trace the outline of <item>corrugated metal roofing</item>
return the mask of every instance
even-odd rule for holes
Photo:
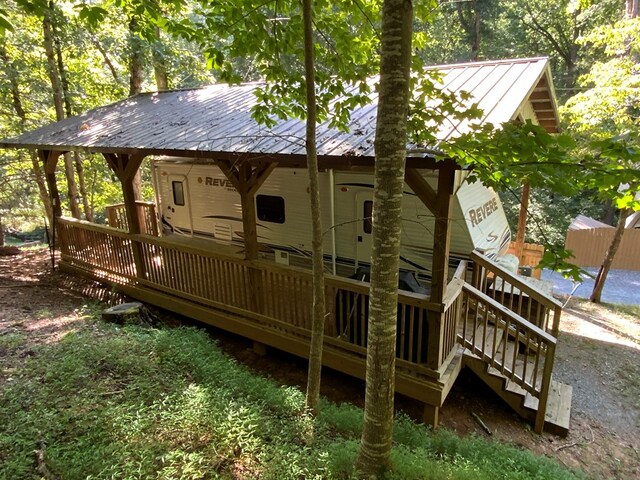
[[[194,154],[230,152],[236,154],[305,155],[304,122],[297,120],[280,121],[272,129],[258,125],[251,117],[251,109],[257,102],[253,92],[260,84],[232,86],[219,84],[198,89],[143,94],[54,123],[11,139],[1,140],[0,146],[36,148],[54,150],[79,150],[120,153],[143,150],[150,154]],[[431,67],[442,73],[442,86],[451,91],[471,93],[469,104],[477,102],[484,113],[483,122],[490,122],[496,125],[516,118],[525,103],[530,100],[541,124],[550,131],[557,131],[556,105],[547,58],[493,61]],[[353,156],[374,157],[373,143],[375,132],[377,94],[372,92],[372,103],[353,112],[348,133],[340,132],[326,123],[319,125],[317,139],[318,155],[332,157]],[[469,130],[468,121],[456,122],[450,119],[440,126],[437,139],[444,141]]]
[[[612,226],[587,216],[582,215],[578,215],[571,223],[568,228],[569,231],[578,230],[599,228],[614,228]]]

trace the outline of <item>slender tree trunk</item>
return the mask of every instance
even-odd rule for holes
[[[472,4],[473,10],[473,38],[471,48],[472,60],[478,61],[480,57],[481,31],[481,17],[480,12],[478,8],[476,0],[474,0]]]
[[[612,239],[611,243],[606,252],[605,257],[597,275],[592,293],[590,297],[590,301],[596,303],[600,303],[603,288],[610,269],[624,234],[626,221],[632,211],[629,209],[625,209],[620,212],[617,226]]]
[[[101,44],[98,38],[96,38],[94,34],[91,33],[90,36],[91,41],[96,48],[102,56],[105,64],[108,68],[116,84],[120,84],[120,78],[116,69],[107,52]]]
[[[12,61],[10,60],[4,44],[0,43],[0,59],[5,66],[10,85],[12,102],[16,115],[20,120],[20,128],[23,133],[26,129],[27,123],[27,117],[23,105],[19,85],[18,74]],[[43,172],[38,159],[37,153],[33,150],[29,150],[29,155],[32,163],[34,179],[38,188],[40,198],[50,225],[52,224],[53,212],[52,207]]]
[[[476,0],[470,0],[470,2],[457,2],[456,11],[457,9],[458,19],[468,38],[470,45],[470,60],[477,61],[480,55],[481,31],[481,18]],[[469,7],[469,18],[465,17],[465,13],[462,11]]]
[[[65,113],[63,103],[63,90],[59,75],[54,44],[52,23],[53,7],[53,2],[50,2],[49,9],[44,11],[43,26],[43,37],[44,45],[47,61],[48,72],[52,88],[56,118],[59,121],[65,118]],[[73,162],[71,155],[67,153],[64,157],[65,173],[67,180],[69,205],[72,216],[79,219],[82,217],[78,206],[78,195]]]
[[[0,215],[0,247],[4,246],[4,227],[2,222],[2,218]]]
[[[307,164],[310,188],[310,199],[312,226],[313,295],[313,315],[306,398],[306,407],[315,415],[318,409],[320,391],[323,343],[325,316],[323,253],[321,213],[318,168],[316,145],[316,104],[313,41],[312,12],[311,0],[303,0],[304,34],[304,51],[307,113],[306,126],[306,144]]]
[[[60,83],[62,90],[62,95],[64,102],[64,108],[67,118],[73,115],[70,87],[63,57],[61,44],[57,28],[56,21],[52,21],[51,26],[55,49],[58,72],[60,76]],[[88,203],[87,192],[81,155],[77,152],[73,152],[73,164],[75,168],[74,178],[77,173],[77,189],[82,202],[86,220],[93,221],[93,216]],[[65,171],[69,172],[70,170],[67,165],[67,154],[65,157]],[[74,213],[74,217],[80,218],[79,207],[78,210],[78,217]]]
[[[130,51],[129,60],[129,67],[130,81],[129,96],[133,96],[142,92],[144,55],[143,54],[142,40],[138,35],[138,23],[133,17],[129,23],[129,47]]]
[[[91,206],[89,202],[89,198],[87,193],[83,162],[82,156],[77,151],[73,153],[74,157],[75,168],[78,178],[78,183],[84,211],[86,220],[93,223],[93,211]]]
[[[144,56],[142,40],[138,35],[138,24],[136,18],[131,18],[129,24],[129,46],[130,50],[129,63],[130,85],[129,92],[129,96],[133,96],[142,93],[143,74]],[[139,201],[142,198],[141,193],[141,170],[139,169],[133,180],[133,189],[135,201]]]
[[[168,80],[166,60],[163,50],[163,45],[161,39],[160,27],[156,27],[155,32],[155,41],[152,47],[152,60],[157,90],[160,91],[168,90]]]
[[[626,18],[630,19],[638,17],[640,13],[639,2],[639,0],[626,0],[626,4],[625,13]]]
[[[56,62],[60,80],[60,84],[66,117],[71,117],[73,114],[72,110],[70,89],[62,54],[62,49],[58,31],[57,28],[57,22],[55,18],[55,13],[53,5],[53,2],[50,3],[51,15],[51,32],[55,50]]]
[[[390,466],[390,455],[392,439],[395,367],[398,282],[402,204],[407,135],[407,114],[409,103],[409,92],[413,11],[411,0],[384,0],[382,10],[380,83],[375,144],[376,153],[373,218],[372,259],[366,377],[364,423],[357,463],[357,467],[366,478],[379,478]]]

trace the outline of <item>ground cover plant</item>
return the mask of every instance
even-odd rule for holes
[[[323,403],[321,416],[314,421],[304,413],[304,394],[296,388],[281,386],[252,372],[223,353],[205,331],[193,328],[151,328],[105,324],[94,318],[94,309],[87,309],[84,321],[59,341],[30,347],[26,358],[0,386],[0,478],[15,479],[41,478],[38,468],[46,467],[52,474],[64,479],[133,478],[187,479],[222,478],[299,479],[356,478],[353,469],[362,422],[362,411],[354,406]],[[461,438],[445,430],[433,432],[401,415],[395,421],[394,473],[388,478],[408,479],[437,478],[509,479],[582,478],[580,473],[570,471],[553,461],[519,449],[475,437]],[[5,335],[0,336],[0,349],[5,357],[21,351],[25,336]],[[38,465],[34,455],[36,448],[44,454],[45,465]],[[313,443],[309,441],[312,428],[318,433]]]

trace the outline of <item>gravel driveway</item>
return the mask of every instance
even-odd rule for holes
[[[602,301],[606,303],[634,305],[640,305],[640,272],[636,271],[620,270],[611,270],[608,275],[605,284],[602,295]],[[572,290],[577,286],[573,295],[580,298],[589,298],[594,286],[594,279],[598,272],[597,268],[585,268],[593,277],[583,276],[583,284],[577,284],[569,280],[563,278],[559,273],[548,270],[544,270],[542,274],[542,280],[553,282],[553,290],[554,294],[571,294]]]

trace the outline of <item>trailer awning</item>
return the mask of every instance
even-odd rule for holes
[[[196,158],[227,159],[240,157],[278,161],[282,166],[305,162],[304,122],[299,120],[278,121],[272,129],[260,125],[251,118],[251,111],[258,101],[253,93],[260,83],[232,86],[220,84],[197,89],[142,94],[47,125],[14,138],[1,140],[0,148],[33,148],[43,150],[130,154],[139,153]],[[556,104],[547,57],[461,64],[430,67],[442,73],[442,87],[453,92],[467,91],[470,95],[469,104],[476,103],[485,112],[481,122],[496,125],[519,118],[525,108],[533,112],[539,124],[551,133],[559,131]],[[348,132],[341,132],[325,123],[318,126],[317,147],[320,161],[371,166],[375,155],[373,143],[375,132],[377,96],[372,92],[372,103],[353,111]],[[450,119],[440,126],[437,139],[444,141],[469,130],[468,122]]]

